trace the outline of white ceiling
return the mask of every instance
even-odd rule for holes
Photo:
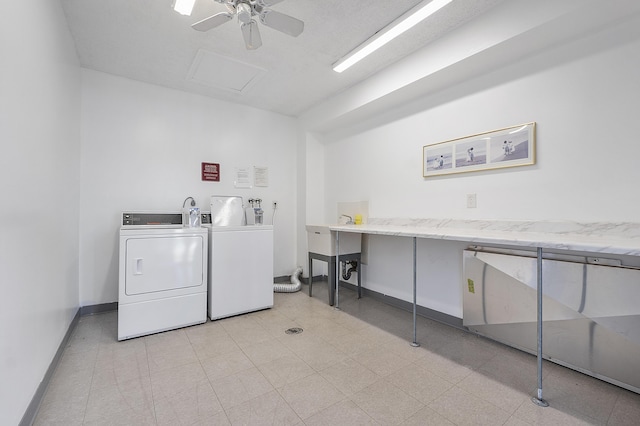
[[[421,1],[419,0],[286,0],[272,7],[276,10],[305,21],[304,33],[294,38],[260,24],[263,46],[254,51],[246,51],[238,24],[233,20],[205,33],[192,30],[191,24],[227,8],[211,0],[198,0],[192,17],[181,16],[172,10],[172,0],[61,0],[82,66],[89,69],[298,117],[309,130],[323,133],[340,131],[340,128],[369,120],[389,109],[403,105],[447,87],[499,69],[529,57],[544,49],[552,48],[612,26],[627,25],[640,15],[640,0],[456,0],[437,13],[345,72],[338,74],[331,69],[334,62]],[[221,70],[216,61],[220,56],[248,67],[231,68],[255,77],[253,83],[241,90],[226,90],[214,87],[211,83],[225,78],[214,78],[204,69],[192,70],[193,61],[207,63],[210,70]],[[637,31],[628,30],[629,38],[638,37]]]
[[[259,24],[263,42],[262,47],[254,51],[246,51],[238,24],[234,20],[203,34],[194,30],[189,25],[217,12],[226,11],[224,6],[211,0],[197,0],[193,15],[187,18],[173,11],[172,0],[61,0],[76,46],[81,66],[91,69],[163,86],[234,102],[297,117],[312,107],[354,85],[498,5],[504,0],[456,0],[439,12],[400,37],[354,67],[340,74],[332,71],[332,64],[416,4],[421,0],[286,0],[274,6],[275,10],[305,21],[304,33],[294,38]],[[257,83],[241,93],[217,88],[189,79],[189,72],[200,50],[211,52],[266,70]]]

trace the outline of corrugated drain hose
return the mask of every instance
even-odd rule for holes
[[[302,267],[298,267],[291,276],[291,283],[274,283],[273,288],[274,292],[283,293],[291,293],[296,292],[300,290],[302,285],[297,276],[303,272]]]

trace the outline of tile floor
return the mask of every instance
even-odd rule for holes
[[[411,314],[367,298],[357,300],[353,291],[341,291],[341,312],[327,305],[326,284],[314,285],[314,298],[309,298],[306,291],[276,295],[273,309],[121,342],[116,341],[117,313],[81,317],[41,404],[35,425],[393,425],[581,425],[640,425],[640,395],[547,362],[544,367],[544,396],[552,406],[540,409],[529,400],[536,390],[536,359],[532,356],[473,335],[418,317],[418,349],[408,345],[412,337]],[[301,334],[284,334],[291,326],[304,328]]]

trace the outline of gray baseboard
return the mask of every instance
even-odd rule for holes
[[[31,426],[35,420],[39,408],[44,396],[46,390],[65,349],[73,331],[79,322],[80,316],[80,309],[78,309],[61,342],[57,351],[48,368],[19,424],[21,426]]]
[[[84,316],[102,313],[106,312],[117,311],[118,307],[118,302],[113,302],[109,303],[86,306],[80,308],[80,316]]]
[[[447,325],[466,331],[468,330],[463,325],[463,320],[459,318],[418,305],[416,308],[416,314],[443,324]],[[384,303],[409,312],[413,312],[413,303],[399,299],[362,287],[362,296],[370,297]],[[340,286],[357,292],[357,285],[356,285],[340,280]]]

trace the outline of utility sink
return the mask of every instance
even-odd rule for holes
[[[308,252],[320,254],[326,256],[336,256],[335,243],[335,232],[330,231],[329,225],[306,225],[308,237]],[[361,233],[341,232],[339,243],[340,255],[346,254],[357,253],[361,252]]]

